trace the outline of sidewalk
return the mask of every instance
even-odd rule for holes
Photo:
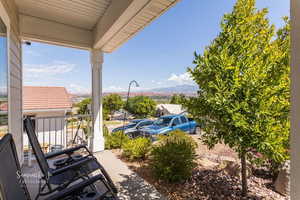
[[[128,166],[119,159],[110,151],[103,151],[95,155],[101,164],[102,164],[117,186],[119,190],[119,196],[120,200],[166,200],[153,186],[148,183],[127,167]]]

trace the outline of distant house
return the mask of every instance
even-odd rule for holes
[[[32,115],[40,117],[43,116],[61,116],[66,114],[66,113],[71,111],[72,107],[72,102],[69,95],[67,91],[64,87],[51,87],[31,86],[23,86],[23,115]]]
[[[166,115],[179,114],[184,112],[185,111],[182,107],[181,105],[175,104],[158,104],[156,108],[157,110],[157,115],[160,116]]]
[[[4,136],[8,131],[8,125],[7,127],[8,121],[7,114],[8,108],[8,104],[5,98],[5,101],[1,101],[1,96],[0,98],[0,138]]]
[[[0,104],[0,111],[4,111],[7,112],[8,108],[8,103],[4,102],[6,103]]]
[[[84,95],[80,96],[81,95],[71,94],[69,92],[69,97],[72,102],[73,105],[72,109],[72,113],[74,114],[78,114],[79,108],[80,107],[76,106],[79,103],[84,100],[88,98],[92,98],[88,95]]]
[[[89,98],[89,96],[88,95],[82,96],[74,94],[69,94],[69,96],[73,104],[76,104],[87,98]]]
[[[33,117],[33,124],[39,139],[40,143],[46,145],[51,144],[64,145],[66,142],[64,138],[66,127],[65,115],[72,110],[72,102],[69,95],[67,91],[64,87],[56,87],[24,86],[23,89],[23,115]],[[23,138],[25,147],[28,144],[28,140],[25,132]]]
[[[123,109],[118,110],[120,111],[115,111],[111,117],[111,120],[123,120],[124,118],[124,114],[125,112],[125,116],[127,120],[132,119],[134,118],[132,114],[131,115],[128,111],[124,111]]]

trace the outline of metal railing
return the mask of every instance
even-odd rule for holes
[[[88,139],[91,135],[92,127],[92,115],[67,115],[65,116],[37,117],[31,117],[32,123],[34,126],[35,132],[42,148],[44,153],[47,153],[60,150],[80,144],[88,144]],[[23,135],[24,153],[24,159],[28,158],[29,162],[31,162],[31,149],[28,138],[25,131]]]

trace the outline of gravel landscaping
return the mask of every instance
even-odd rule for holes
[[[247,197],[241,197],[241,182],[239,178],[240,177],[228,175],[221,164],[222,160],[231,160],[235,162],[239,162],[236,153],[228,147],[222,144],[218,144],[215,148],[210,150],[204,145],[201,142],[197,136],[192,136],[198,144],[197,152],[198,160],[197,159],[198,167],[193,172],[193,174],[191,178],[182,183],[174,184],[169,184],[155,179],[151,173],[151,171],[146,161],[136,162],[129,162],[120,156],[120,151],[112,151],[116,154],[124,161],[125,161],[130,168],[152,185],[162,194],[171,200],[238,200],[243,199],[256,200],[260,200],[264,199],[269,200],[288,200],[288,197],[285,197],[274,191],[272,180],[271,176],[264,169],[258,169],[254,171],[252,176],[248,180],[248,186],[249,192]]]
[[[188,180],[183,183],[177,184],[168,184],[154,179],[149,168],[148,169],[147,163],[127,163],[131,169],[144,179],[151,184],[155,186],[158,191],[166,196],[171,200],[238,200],[243,199],[260,200],[264,199],[269,200],[287,200],[288,198],[281,195],[275,192],[272,183],[272,179],[264,177],[254,175],[249,178],[248,181],[249,192],[248,197],[244,198],[241,197],[241,183],[238,177],[231,176],[226,174],[223,170],[217,169],[207,169],[200,167],[194,170],[192,177]]]

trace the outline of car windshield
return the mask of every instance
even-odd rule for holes
[[[154,123],[151,121],[144,121],[140,122],[137,126],[139,128],[146,126],[152,125]]]
[[[164,118],[159,118],[156,122],[155,120],[155,125],[162,126],[168,126],[170,122],[172,119],[172,117],[162,117]]]
[[[138,123],[128,123],[130,124],[126,125],[127,128],[132,128]]]

